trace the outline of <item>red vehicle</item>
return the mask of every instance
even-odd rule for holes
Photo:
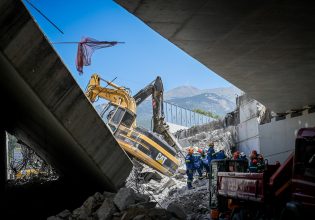
[[[251,173],[247,172],[248,162],[231,160],[213,160],[211,163],[211,175],[209,188],[210,190],[210,201],[211,215],[212,219],[231,219],[235,220],[252,219],[315,219],[315,128],[304,128],[299,130],[298,135],[296,140],[295,153],[291,154],[283,164],[272,165],[266,164],[265,169],[262,173]]]

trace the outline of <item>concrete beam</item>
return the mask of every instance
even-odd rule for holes
[[[119,4],[136,16],[158,33],[206,66],[275,112],[281,113],[291,109],[300,109],[304,106],[315,104],[315,94],[312,89],[315,82],[315,21],[313,0],[304,1],[294,0],[290,1],[272,0],[263,1],[255,0],[240,0],[236,1],[226,0],[144,0],[114,0]]]
[[[21,1],[3,0],[0,4],[0,93],[3,113],[0,115],[0,119],[5,128],[34,149],[43,158],[53,165],[64,176],[76,184],[80,183],[82,187],[88,186],[97,191],[107,190],[114,191],[123,185],[126,178],[131,171],[132,165],[124,152],[120,147],[109,129],[103,122],[70,73],[30,15]]]

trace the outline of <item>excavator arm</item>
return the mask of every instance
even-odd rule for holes
[[[96,74],[92,74],[91,78],[87,87],[86,95],[91,102],[95,102],[96,98],[99,97],[103,98],[109,101],[118,106],[120,106],[127,109],[136,114],[136,105],[134,100],[130,95],[126,88],[122,87],[120,87],[111,82],[104,80],[108,85],[112,87],[113,88],[108,88],[100,86],[100,82],[101,78]]]
[[[145,99],[151,95],[152,95],[153,121],[153,132],[155,132],[162,135],[167,143],[174,148],[177,152],[181,152],[181,148],[175,137],[173,136],[169,130],[169,126],[165,123],[164,118],[165,118],[164,114],[163,103],[163,94],[164,92],[162,79],[159,75],[156,79],[147,86],[141,90],[136,94],[133,97],[135,101],[137,106],[141,104]]]

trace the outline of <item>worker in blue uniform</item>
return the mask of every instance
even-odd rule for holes
[[[220,151],[216,153],[216,159],[225,159],[226,157],[224,151],[225,150],[220,150]]]
[[[194,149],[191,147],[189,147],[187,151],[188,151],[186,156],[185,159],[186,168],[187,180],[187,187],[188,189],[192,189],[193,188],[192,185],[194,170],[194,156],[193,158]]]
[[[199,148],[198,150],[201,156],[201,159],[202,169],[204,168],[206,172],[206,177],[208,177],[209,173],[210,170],[209,165],[207,154],[206,154],[204,149]]]
[[[198,147],[196,147],[195,146],[193,155],[194,159],[194,170],[197,171],[198,175],[198,178],[201,179],[203,178],[202,173],[202,166],[201,155],[198,151]]]
[[[209,146],[207,153],[207,157],[209,166],[210,166],[212,159],[216,159],[216,154],[214,150],[214,145],[213,143],[209,143],[208,147]]]

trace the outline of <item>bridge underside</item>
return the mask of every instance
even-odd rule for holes
[[[240,0],[236,1],[224,0],[134,0],[114,0],[167,39],[212,70],[274,111],[281,113],[315,104],[315,95],[313,88],[315,81],[315,19],[313,2],[293,0],[289,1],[271,0],[264,1],[254,0]]]

